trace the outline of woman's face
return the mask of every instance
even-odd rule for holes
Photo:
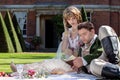
[[[76,28],[78,25],[77,19],[74,17],[69,17],[67,20],[68,24],[71,25],[71,26]]]
[[[83,28],[78,31],[80,38],[83,42],[84,43],[86,44],[90,42],[94,36],[94,34],[95,34],[93,29],[90,31],[84,28]]]

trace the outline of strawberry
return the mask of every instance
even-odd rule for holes
[[[0,72],[2,76],[3,75],[4,77],[5,73],[6,72]]]

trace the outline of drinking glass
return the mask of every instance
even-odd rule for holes
[[[19,79],[23,79],[22,78],[23,66],[23,64],[17,64],[16,67],[17,67],[17,71],[19,75]]]

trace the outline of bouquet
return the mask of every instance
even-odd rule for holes
[[[23,72],[23,77],[26,78],[34,78],[36,72],[33,70],[29,70],[25,72]]]
[[[12,77],[10,75],[4,72],[0,72],[0,77]]]
[[[23,72],[23,77],[26,78],[30,78],[28,79],[35,78],[46,78],[48,76],[48,72],[42,71],[44,70],[39,71],[31,70],[27,70],[29,71]]]

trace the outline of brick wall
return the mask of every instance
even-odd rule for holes
[[[120,29],[118,28],[120,27],[119,24],[120,20],[119,19],[119,12],[111,12],[110,15],[110,26],[114,28],[114,30],[118,33]]]
[[[107,4],[116,5],[120,5],[120,0],[0,0],[1,5],[2,4],[7,4],[5,5],[12,4],[23,4],[21,5],[26,4],[42,4],[43,3],[44,4],[49,3],[47,4],[51,3],[54,4],[52,3],[65,4],[71,4],[69,5],[76,4],[98,4],[96,5],[101,4]]]
[[[111,2],[110,1],[111,5],[115,5],[120,6],[120,0],[110,0]]]
[[[102,4],[100,5],[105,4],[109,4],[109,0],[98,0],[100,1],[96,0],[71,0],[67,2],[70,4],[81,4],[79,5],[84,4]]]
[[[20,5],[27,4],[27,5],[30,4],[36,4],[40,3],[38,4],[44,3],[42,4],[49,3],[47,4],[52,3],[65,3],[67,1],[65,0],[0,0],[1,5],[2,4],[7,4],[5,5],[9,4],[13,4],[11,5],[16,4],[22,4]]]
[[[20,4],[24,5],[23,4],[27,5],[30,4],[67,4],[71,5],[75,4],[79,5],[83,4],[86,5],[84,4],[89,5],[87,4],[94,5],[109,5],[120,6],[120,0],[0,0],[0,3],[3,4],[7,5],[8,4],[12,4],[10,5],[16,4],[16,5]],[[92,16],[92,21],[97,28],[96,27],[96,31],[98,31],[98,28],[103,24],[109,25],[113,27],[116,31],[119,36],[120,36],[120,12],[110,12],[112,13],[105,11],[93,11]],[[27,36],[29,36],[34,35],[36,30],[35,31],[36,27],[35,29],[36,25],[36,12],[34,11],[30,11],[29,13],[28,11],[28,15],[27,30]]]
[[[36,34],[36,12],[35,11],[30,11],[28,12],[28,16],[27,16],[27,36],[28,36],[28,39],[29,39],[29,37],[30,37]],[[28,41],[29,41],[29,40]]]
[[[99,27],[102,25],[109,25],[110,23],[110,13],[107,11],[102,12],[104,11],[94,11],[92,14],[92,21],[95,27],[96,32],[98,32]]]

